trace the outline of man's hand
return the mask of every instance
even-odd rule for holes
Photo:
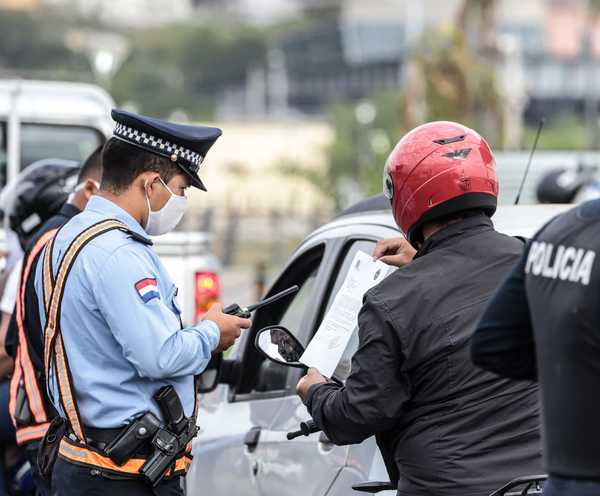
[[[373,258],[381,261],[391,266],[402,267],[410,263],[413,259],[417,251],[413,247],[406,239],[401,237],[377,241],[373,254]]]
[[[248,329],[251,325],[251,320],[230,315],[223,313],[221,304],[216,302],[204,316],[202,320],[210,320],[216,323],[220,331],[220,340],[215,352],[221,352],[232,346],[240,335],[242,329]]]
[[[313,385],[327,382],[327,380],[317,369],[313,368],[309,368],[307,374],[300,379],[296,387],[296,391],[302,400],[304,402],[308,394],[309,389]]]

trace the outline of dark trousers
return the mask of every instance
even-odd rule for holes
[[[543,496],[596,496],[600,495],[600,482],[578,480],[574,479],[566,479],[551,476],[545,484],[543,492]]]
[[[0,496],[4,496],[8,494],[7,482],[5,478],[4,455],[4,450],[3,448],[9,445],[14,445],[16,441],[14,428],[9,413],[9,394],[10,384],[8,380],[0,380]]]
[[[181,477],[175,477],[161,482],[157,487],[153,488],[141,480],[123,479],[100,470],[76,465],[58,457],[53,470],[52,481],[52,496],[185,496],[181,486]]]
[[[37,459],[37,455],[39,444],[38,442],[32,442],[26,444],[24,448],[26,457],[30,464],[32,477],[35,485],[36,490],[35,495],[38,496],[51,496],[50,481],[46,481],[41,475],[38,468]]]

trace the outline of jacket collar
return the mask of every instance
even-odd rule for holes
[[[73,217],[81,212],[81,210],[74,205],[69,203],[65,203],[61,208],[58,213],[68,219],[72,218]]]
[[[138,221],[133,218],[129,213],[108,199],[98,196],[92,196],[89,201],[85,209],[99,214],[106,218],[113,218],[123,222],[134,232],[148,239],[148,235]]]
[[[458,237],[469,236],[485,231],[493,230],[493,224],[491,219],[484,213],[476,213],[449,225],[443,228],[428,238],[417,252],[414,258],[417,258],[446,245],[450,243]]]

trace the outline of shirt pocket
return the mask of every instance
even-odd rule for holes
[[[180,306],[177,300],[178,290],[177,286],[172,285],[169,291],[167,296],[167,300],[170,306],[171,310],[175,313],[178,318],[181,318],[182,311]]]

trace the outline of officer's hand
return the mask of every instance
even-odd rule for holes
[[[416,251],[412,245],[403,237],[399,237],[385,240],[380,240],[376,245],[373,254],[373,258],[381,261],[391,266],[402,267],[410,263],[413,259],[416,253]]]
[[[301,378],[296,387],[296,391],[298,395],[299,395],[303,402],[305,402],[309,390],[312,385],[317,384],[324,383],[328,381],[316,368],[310,368],[305,376]]]
[[[204,315],[203,320],[210,320],[216,323],[220,331],[220,340],[215,352],[221,352],[232,346],[241,334],[241,330],[249,328],[251,325],[251,320],[229,315],[222,312],[222,305],[218,303],[212,306],[208,312]]]

